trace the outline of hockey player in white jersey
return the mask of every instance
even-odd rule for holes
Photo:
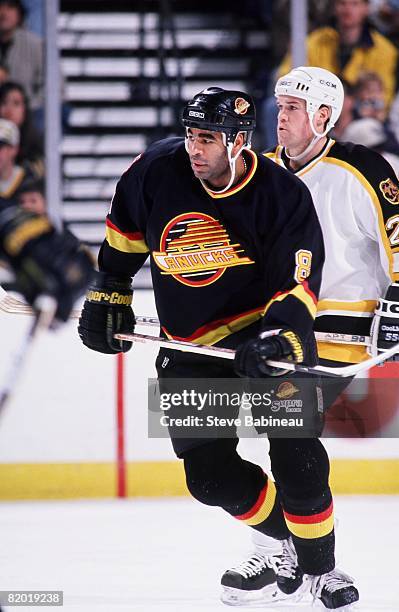
[[[342,83],[333,73],[317,67],[299,67],[277,80],[275,91],[278,108],[278,146],[274,151],[265,153],[267,157],[302,179],[310,189],[322,228],[326,255],[315,326],[316,331],[356,335],[371,335],[371,355],[386,350],[399,340],[399,190],[394,170],[379,154],[359,145],[336,142],[328,136],[342,110],[344,95]],[[289,539],[278,542],[260,533],[254,533],[255,554],[238,566],[226,571],[222,578],[222,600],[231,605],[247,605],[261,602],[273,604],[282,599],[297,601],[308,591],[328,609],[340,609],[345,603],[344,591],[354,583],[350,577],[336,569],[321,575],[306,575],[298,562],[295,546],[298,537],[307,537],[302,527],[286,522],[291,534]],[[321,362],[330,366],[361,362],[368,357],[366,346],[318,342],[318,351]]]

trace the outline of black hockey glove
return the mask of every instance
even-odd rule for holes
[[[304,358],[304,353],[302,343],[296,333],[291,330],[278,330],[277,335],[275,331],[269,332],[270,331],[263,332],[255,339],[250,340],[240,346],[236,352],[234,363],[234,367],[237,374],[242,377],[248,377],[259,378],[267,376],[278,376],[286,374],[288,370],[273,367],[266,364],[266,360],[271,359],[275,360],[286,359],[300,364]]]
[[[0,235],[1,251],[16,274],[16,287],[34,308],[37,304],[37,298],[44,295],[52,297],[56,303],[56,310],[52,328],[58,322],[67,320],[77,298],[84,294],[93,272],[92,259],[79,242],[70,232],[57,232],[46,216],[32,213],[16,207],[10,207],[1,215],[0,226]]]
[[[122,278],[101,273],[97,273],[94,281],[89,288],[79,321],[78,332],[83,344],[93,350],[108,354],[114,354],[129,351],[133,343],[125,341],[120,341],[113,338],[114,334],[126,332],[133,333],[135,322],[135,317],[131,306],[133,293],[130,278]]]
[[[374,316],[371,328],[371,344],[369,353],[374,356],[389,349],[399,342],[399,284],[395,283],[388,288],[384,299],[380,299],[377,305]],[[391,361],[399,361],[399,353],[390,358]]]

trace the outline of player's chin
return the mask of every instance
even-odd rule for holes
[[[277,133],[278,143],[279,145],[286,146],[289,144],[289,136],[287,131],[283,129],[279,129]]]

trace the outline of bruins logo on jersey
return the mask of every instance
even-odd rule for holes
[[[163,230],[160,242],[160,252],[153,252],[154,261],[163,275],[170,275],[183,284],[194,287],[209,285],[214,282],[230,267],[255,263],[250,258],[240,255],[242,249],[240,244],[232,244],[226,231],[220,222],[207,214],[193,212],[179,215],[170,221]]]
[[[381,182],[379,186],[382,193],[385,199],[394,205],[399,204],[399,189],[397,185],[389,178]]]

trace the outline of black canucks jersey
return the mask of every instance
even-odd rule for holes
[[[305,341],[312,332],[324,256],[322,235],[309,191],[301,181],[262,156],[250,151],[244,152],[248,170],[243,180],[224,193],[218,193],[206,188],[193,174],[183,138],[172,138],[155,143],[136,159],[118,182],[106,223],[106,237],[99,255],[100,270],[120,276],[134,276],[150,253],[153,284],[157,309],[163,332],[167,337],[211,345],[237,346],[245,329],[254,336],[262,328],[293,328]]]

